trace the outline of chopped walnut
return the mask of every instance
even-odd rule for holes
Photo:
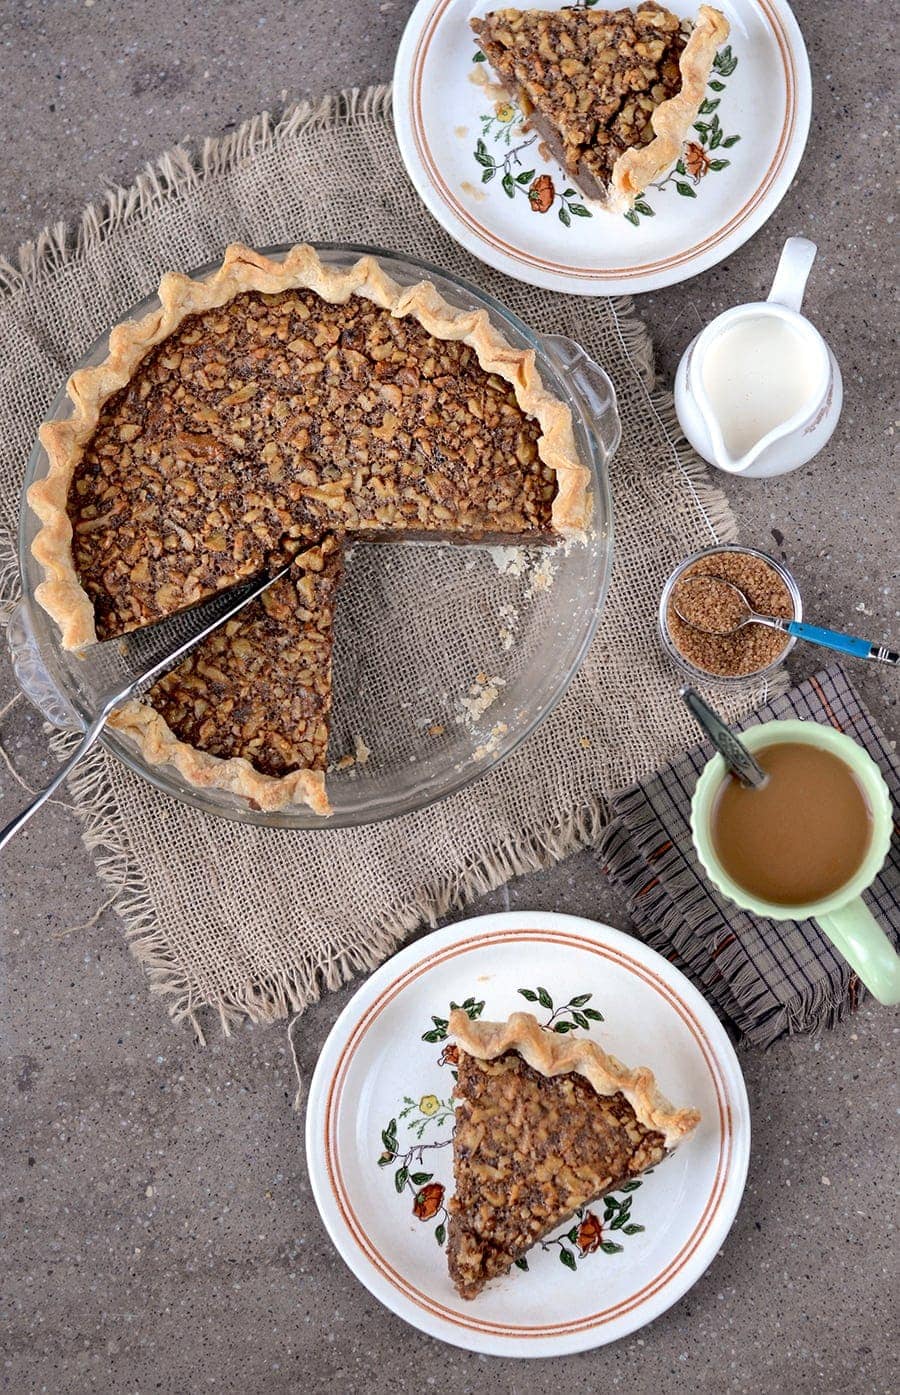
[[[243,756],[265,775],[281,776],[296,768],[325,769],[331,696],[332,625],[335,595],[341,568],[341,556],[335,538],[331,537],[297,557],[296,574],[280,581],[238,617],[225,623],[150,691],[151,703],[181,739],[220,758]]]

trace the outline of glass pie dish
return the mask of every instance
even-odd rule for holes
[[[161,791],[213,815],[270,826],[297,828],[354,826],[414,812],[452,793],[493,768],[523,742],[561,698],[585,656],[602,613],[612,568],[612,513],[607,466],[621,436],[615,394],[607,375],[571,339],[537,335],[501,304],[465,282],[423,262],[366,246],[319,244],[316,250],[325,262],[341,269],[370,253],[401,286],[430,280],[450,303],[465,309],[483,309],[512,345],[533,350],[545,387],[570,407],[579,454],[592,473],[592,524],[584,540],[551,547],[504,548],[424,542],[357,543],[348,549],[335,626],[332,723],[327,784],[334,812],[325,818],[300,805],[263,812],[233,792],[193,787],[173,767],[148,764],[127,734],[108,727],[101,740],[109,751]],[[7,630],[14,668],[22,690],[55,726],[81,730],[88,724],[76,679],[78,656],[62,649],[57,626],[35,600],[35,588],[44,577],[30,549],[40,523],[25,500],[28,486],[47,471],[47,455],[36,441],[27,464],[22,499],[19,544],[23,596]],[[108,333],[72,369],[98,364],[107,354]],[[70,405],[63,385],[47,414],[52,420],[67,417]],[[153,294],[121,318],[140,318],[159,304]],[[191,273],[196,277],[212,274],[218,263]],[[287,248],[267,248],[266,256],[282,257]]]

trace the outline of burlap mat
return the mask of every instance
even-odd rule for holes
[[[604,793],[631,784],[694,736],[675,699],[676,678],[657,648],[655,610],[662,582],[677,560],[695,547],[735,537],[734,523],[723,498],[678,437],[669,399],[652,389],[652,352],[646,333],[625,300],[567,298],[523,286],[488,270],[453,243],[426,213],[406,177],[393,136],[388,88],[292,108],[277,122],[265,115],[194,153],[179,148],[85,213],[75,235],[55,226],[20,252],[18,266],[0,262],[0,523],[15,532],[23,467],[39,423],[59,383],[93,340],[153,287],[166,268],[191,268],[217,257],[231,239],[261,245],[308,239],[368,242],[422,257],[478,282],[539,330],[561,332],[581,341],[614,379],[625,431],[611,476],[615,502],[616,564],[612,590],[597,640],[565,700],[529,741],[490,776],[424,813],[373,828],[313,833],[260,829],[214,820],[165,798],[99,749],[69,785],[85,838],[154,991],[167,995],[171,1015],[190,1019],[199,1035],[203,1009],[215,1009],[225,1029],[246,1015],[258,1021],[282,1017],[384,957],[404,934],[517,874],[545,866],[598,836],[607,819]],[[4,596],[11,599],[18,584],[7,538]],[[589,749],[572,738],[575,730],[590,733]]]

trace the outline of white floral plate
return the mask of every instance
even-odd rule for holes
[[[366,982],[341,1014],[322,1051],[310,1088],[306,1133],[309,1174],[320,1213],[337,1248],[352,1271],[381,1302],[418,1329],[456,1345],[487,1354],[540,1357],[594,1348],[628,1334],[657,1317],[689,1289],[708,1267],[728,1233],[742,1195],[748,1165],[750,1128],[747,1098],[737,1057],[711,1008],[679,971],[642,943],[609,927],[575,917],[540,912],[488,915],[437,931],[397,954]],[[532,1252],[524,1269],[493,1283],[472,1303],[460,1299],[449,1279],[444,1252],[448,1198],[452,1191],[452,1051],[445,1037],[450,1005],[457,1002],[472,1015],[501,1020],[527,1003],[555,1031],[585,1030],[629,1064],[649,1064],[673,1103],[700,1108],[703,1120],[693,1136],[653,1172],[586,1210]]]
[[[489,265],[531,284],[577,294],[617,294],[647,291],[683,280],[717,264],[755,233],[771,215],[789,187],[805,148],[811,113],[811,85],[808,59],[798,24],[785,0],[719,0],[731,24],[729,43],[719,51],[705,101],[677,167],[649,188],[628,216],[610,215],[578,194],[556,162],[542,156],[538,135],[521,129],[521,114],[491,82],[468,19],[497,6],[490,0],[419,0],[404,32],[394,71],[395,129],[408,173],[430,211],[454,238]],[[686,15],[697,8],[693,4],[671,7]],[[563,0],[541,0],[547,8],[560,8]]]

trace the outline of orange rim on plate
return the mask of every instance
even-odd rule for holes
[[[712,1226],[722,1201],[733,1151],[734,1135],[731,1111],[708,1038],[693,1012],[675,990],[649,968],[639,964],[622,952],[570,931],[510,929],[481,934],[428,955],[387,985],[365,1012],[344,1044],[328,1088],[324,1112],[325,1162],[334,1202],[349,1233],[378,1274],[409,1301],[429,1314],[455,1326],[493,1336],[516,1338],[556,1337],[584,1331],[619,1318],[648,1300],[673,1280],[691,1258]],[[520,1326],[467,1318],[424,1294],[395,1269],[367,1235],[354,1210],[342,1173],[337,1133],[342,1097],[351,1063],[366,1034],[383,1011],[411,983],[439,964],[490,944],[533,941],[558,944],[583,950],[624,967],[647,983],[683,1021],[696,1042],[711,1077],[718,1107],[719,1149],[712,1186],[701,1215],[689,1239],[661,1271],[640,1290],[610,1307],[569,1323]]]
[[[452,0],[436,0],[416,44],[411,63],[411,130],[417,154],[434,187],[457,219],[487,245],[516,262],[574,279],[623,280],[654,274],[678,267],[709,250],[736,231],[755,211],[781,173],[794,131],[797,109],[797,77],[792,49],[781,17],[769,0],[756,0],[772,30],[782,63],[786,94],[785,116],[773,159],[753,194],[724,225],[695,245],[663,259],[625,268],[569,267],[522,250],[505,241],[480,222],[456,196],[445,181],[429,144],[423,117],[422,92],[426,59],[436,30]]]

